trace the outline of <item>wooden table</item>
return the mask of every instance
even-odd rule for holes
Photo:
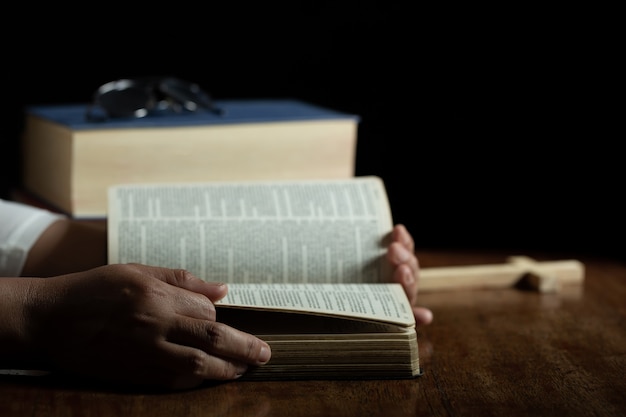
[[[578,257],[587,267],[583,286],[563,288],[559,294],[543,294],[515,289],[458,291],[421,294],[421,303],[433,309],[436,320],[429,326],[421,329],[419,338],[423,375],[414,380],[362,381],[240,382],[210,384],[191,391],[161,394],[134,392],[117,392],[106,387],[86,386],[76,381],[62,381],[49,378],[4,376],[0,378],[0,416],[82,416],[151,416],[241,416],[250,417],[275,416],[437,416],[625,416],[626,410],[626,263],[611,259]],[[423,267],[502,262],[509,253],[459,251],[455,252],[420,250],[418,254]],[[568,254],[546,256],[524,253],[539,260],[568,259]]]

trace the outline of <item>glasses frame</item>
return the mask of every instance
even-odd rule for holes
[[[93,101],[88,107],[85,114],[86,120],[93,122],[104,121],[111,119],[134,119],[147,117],[154,114],[174,113],[172,114],[195,112],[203,109],[219,116],[224,115],[224,110],[216,106],[208,93],[201,88],[198,84],[174,77],[143,77],[141,78],[127,78],[108,82],[98,87],[93,96]]]

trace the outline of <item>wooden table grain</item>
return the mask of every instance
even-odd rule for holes
[[[567,287],[557,294],[544,294],[512,288],[508,289],[434,292],[421,294],[421,303],[434,311],[435,319],[432,324],[419,330],[420,356],[424,375],[412,380],[248,382],[242,381],[206,385],[190,391],[165,393],[135,392],[46,377],[0,376],[0,416],[60,416],[116,416],[150,417],[171,416],[232,416],[253,417],[276,416],[386,416],[625,416],[626,410],[626,264],[616,259],[578,256],[529,254],[538,260],[577,259],[585,263],[585,280],[582,286]],[[455,251],[417,250],[422,267],[498,263],[513,254],[482,251]]]

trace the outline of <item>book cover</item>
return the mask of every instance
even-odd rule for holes
[[[110,118],[103,121],[88,121],[86,115],[90,104],[82,103],[55,105],[36,105],[27,107],[27,113],[48,120],[75,130],[116,129],[162,127],[177,127],[226,125],[248,123],[262,123],[296,121],[331,120],[343,120],[347,119],[359,122],[359,116],[336,111],[332,109],[293,99],[252,99],[248,100],[228,100],[216,101],[215,105],[223,110],[223,115],[217,115],[209,111],[201,110],[194,112],[156,112],[146,117],[138,118]]]

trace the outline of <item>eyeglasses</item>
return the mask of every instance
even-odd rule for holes
[[[175,113],[194,112],[203,109],[220,116],[224,114],[224,110],[215,106],[209,94],[201,89],[197,84],[171,77],[148,77],[133,79],[122,79],[106,83],[99,87],[94,94],[93,103],[87,108],[86,117],[87,121],[104,121],[110,118],[140,118],[159,113]]]

